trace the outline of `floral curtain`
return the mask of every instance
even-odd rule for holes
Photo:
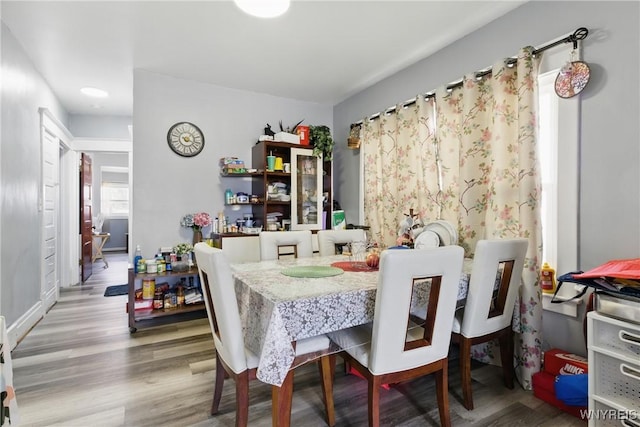
[[[479,79],[473,74],[464,77],[462,87],[451,90],[440,88],[436,93],[434,122],[432,100],[420,102],[412,109],[397,108],[395,114],[381,117],[378,121],[365,121],[362,138],[364,148],[365,178],[364,193],[366,223],[371,226],[373,238],[391,245],[398,224],[410,207],[414,207],[425,221],[444,219],[457,225],[460,245],[465,248],[466,256],[471,257],[477,241],[481,239],[523,237],[530,239],[513,326],[517,334],[516,347],[516,371],[523,388],[532,389],[531,376],[540,369],[542,312],[540,293],[537,282],[541,256],[540,185],[536,143],[536,83],[539,58],[533,58],[533,47],[520,50],[517,63],[510,67],[504,60],[495,64],[489,76]],[[474,358],[490,363],[499,362],[499,355],[492,344],[474,347]]]
[[[396,245],[398,224],[412,210],[422,218],[438,218],[438,168],[433,159],[436,157],[434,111],[434,100],[418,96],[415,102],[409,105],[398,105],[394,111],[388,114],[381,114],[377,120],[363,120],[361,154],[364,159],[364,201],[365,223],[370,226],[372,239],[385,247]]]
[[[461,246],[465,247],[466,256],[472,257],[477,240],[486,239],[525,237],[530,241],[518,304],[514,318],[514,329],[517,333],[516,348],[516,371],[520,381],[526,389],[531,389],[531,376],[540,369],[542,307],[537,283],[541,253],[540,194],[541,190],[536,145],[536,88],[538,61],[532,54],[533,48],[523,48],[519,54],[517,65],[510,66],[504,61],[494,64],[490,77],[478,80],[475,75],[465,76],[462,87],[448,91],[441,89],[437,91],[437,133],[443,172],[443,193],[447,195],[442,206],[443,218],[457,223]],[[498,362],[500,357],[493,344],[474,346],[473,357],[488,363]]]

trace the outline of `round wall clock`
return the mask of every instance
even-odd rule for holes
[[[190,157],[195,156],[201,152],[204,146],[204,136],[201,130],[194,124],[187,122],[180,122],[171,126],[167,134],[167,141],[172,150],[177,154],[184,157]]]

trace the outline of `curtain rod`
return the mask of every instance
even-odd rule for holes
[[[534,56],[544,51],[559,45],[569,43],[573,43],[573,50],[577,49],[579,39],[580,40],[584,40],[588,34],[588,29],[584,27],[580,27],[571,34],[566,37],[545,45],[533,51]],[[479,79],[492,73],[491,67],[474,72],[477,79]],[[446,86],[446,89],[449,91],[462,86],[464,79],[459,80]],[[517,63],[517,58],[511,57],[506,60],[507,66],[511,67]],[[403,107],[407,107],[415,103],[417,99],[411,99],[402,104]],[[396,110],[397,106],[392,106],[384,110],[385,115]],[[379,117],[382,113],[379,112],[368,117],[368,120],[373,120]],[[435,96],[435,91],[430,91],[425,94],[425,99]],[[362,124],[364,120],[360,120],[350,125],[353,127]]]

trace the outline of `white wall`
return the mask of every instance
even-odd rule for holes
[[[218,162],[221,157],[232,156],[239,157],[251,165],[251,149],[267,122],[276,130],[281,119],[284,125],[293,125],[304,118],[306,124],[332,126],[332,106],[299,101],[179,79],[136,69],[134,73],[133,157],[133,209],[131,238],[133,247],[140,245],[145,257],[151,256],[162,246],[171,246],[184,241],[190,242],[192,238],[191,230],[180,227],[179,222],[184,214],[205,211],[213,216],[223,208],[224,190],[232,184],[219,176]],[[170,126],[181,121],[188,121],[197,125],[204,133],[205,143],[203,151],[196,157],[184,158],[173,153],[167,144],[166,135]]]
[[[516,54],[520,47],[528,45],[538,46],[583,26],[591,31],[583,46],[584,60],[590,64],[592,79],[581,95],[582,107],[580,172],[581,200],[578,218],[580,259],[576,269],[589,269],[615,258],[632,258],[640,256],[640,187],[639,100],[640,4],[636,2],[554,2],[532,1],[505,15],[470,35],[335,106],[334,111],[334,136],[337,140],[334,168],[334,184],[337,198],[350,217],[357,218],[358,170],[358,153],[346,148],[349,124],[395,104],[460,78],[463,74],[489,66],[498,59]],[[554,333],[546,333],[547,344],[584,354],[581,319],[571,320],[564,316],[545,312],[544,329]]]
[[[0,220],[1,224],[0,265],[0,313],[5,316],[9,327],[40,301],[41,283],[40,259],[41,253],[39,208],[40,180],[40,119],[38,108],[45,107],[61,122],[66,125],[67,113],[17,42],[6,26],[2,22],[1,59],[2,84],[1,88],[2,122],[0,152]]]

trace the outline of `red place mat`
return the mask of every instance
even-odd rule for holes
[[[341,261],[337,262],[334,262],[330,265],[333,267],[341,268],[342,270],[352,272],[367,272],[378,271],[378,268],[374,268],[367,266],[366,262],[360,261],[356,262],[348,261]]]

